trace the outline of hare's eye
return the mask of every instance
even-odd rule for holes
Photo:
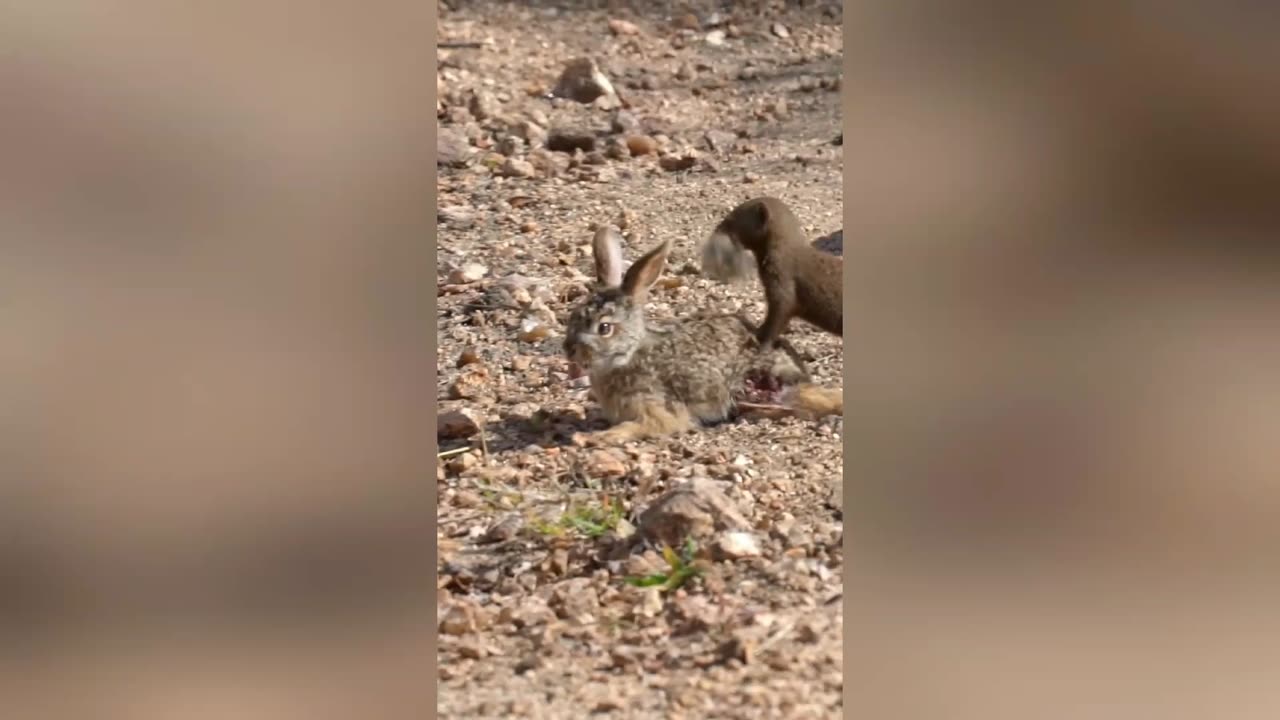
[[[610,322],[601,322],[597,328],[597,334],[603,337],[607,337],[613,333],[614,327]]]

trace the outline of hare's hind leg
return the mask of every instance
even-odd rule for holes
[[[625,415],[628,419],[612,427],[594,434],[593,439],[600,443],[618,444],[645,438],[666,436],[691,428],[693,423],[687,408],[683,406],[674,406],[660,399],[655,398],[651,399],[645,398],[628,402]]]

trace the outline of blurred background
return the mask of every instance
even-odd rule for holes
[[[204,6],[74,3],[6,5],[0,66],[0,605],[0,704],[6,717],[186,718],[391,717],[433,706],[428,668],[432,638],[431,511],[433,196],[431,76],[434,7],[419,5],[232,3]]]
[[[1275,12],[1259,3],[969,3],[864,3],[846,13],[845,141],[853,158],[845,183],[851,318],[845,380],[853,408],[845,465],[848,565],[846,699],[851,707],[874,706],[878,717],[1272,717],[1280,696],[1264,668],[1275,666],[1274,560],[1280,539],[1280,404],[1280,287],[1275,270],[1280,170],[1280,95]]]

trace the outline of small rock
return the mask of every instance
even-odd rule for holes
[[[469,263],[451,271],[448,276],[447,281],[450,284],[470,284],[478,281],[487,275],[489,271],[487,267],[478,263]]]
[[[616,111],[611,119],[611,132],[618,134],[633,134],[638,132],[641,128],[641,124],[634,114],[626,110]]]
[[[526,319],[522,324],[518,337],[521,342],[532,343],[539,342],[551,336],[551,330],[545,325],[533,319]]]
[[[446,464],[446,468],[448,472],[454,475],[459,475],[473,468],[478,464],[479,458],[474,452],[467,452],[450,459]]]
[[[607,144],[604,153],[605,157],[615,160],[623,160],[632,157],[630,149],[623,139],[614,137],[610,139]]]
[[[718,537],[714,547],[717,557],[723,559],[734,560],[749,557],[758,557],[763,553],[754,535],[744,531],[733,531],[725,533]]]
[[[591,584],[591,579],[578,577],[563,581],[555,587],[548,602],[549,607],[553,610],[558,618],[562,619],[583,621],[588,620],[599,610],[599,603],[596,589]]]
[[[550,131],[545,141],[545,147],[554,152],[561,152],[572,154],[579,149],[584,153],[594,151],[597,145],[597,139],[593,134],[581,131],[558,129]]]
[[[555,619],[555,614],[549,607],[547,601],[536,595],[521,597],[516,606],[503,608],[498,617],[500,622],[512,624],[519,628],[534,627],[547,624]]]
[[[465,348],[460,354],[458,359],[455,364],[455,367],[460,368],[470,365],[480,363],[481,359],[478,354],[475,348]]]
[[[439,128],[437,136],[437,160],[438,166],[461,168],[469,164],[474,153],[474,149],[464,134],[452,128]]]
[[[487,120],[496,116],[499,111],[499,107],[497,99],[489,92],[481,90],[473,93],[469,99],[467,107],[472,116],[481,121]]]
[[[451,106],[445,111],[444,118],[449,124],[461,126],[471,122],[474,118],[465,106]]]
[[[694,167],[697,161],[697,157],[690,155],[667,155],[659,158],[659,164],[662,169],[671,172],[676,172],[688,170]]]
[[[597,477],[612,478],[620,477],[626,474],[628,469],[623,459],[610,450],[597,450],[591,454],[589,465],[592,474]]]
[[[754,643],[742,636],[736,635],[718,646],[717,653],[722,661],[737,660],[744,664],[749,664],[754,655]]]
[[[523,518],[517,514],[511,514],[494,523],[486,531],[478,540],[482,543],[495,543],[508,541],[515,537],[523,526]]]
[[[621,669],[625,669],[636,666],[644,659],[647,654],[643,647],[628,645],[618,645],[610,650],[610,657],[614,668]]]
[[[461,508],[477,508],[485,505],[485,500],[480,495],[468,490],[460,490],[452,495],[452,505]]]
[[[796,636],[799,641],[806,643],[815,643],[822,638],[822,634],[816,622],[812,621],[805,621],[798,623],[796,629]]]
[[[507,135],[500,140],[496,145],[496,150],[501,154],[508,157],[512,157],[521,153],[524,149],[524,140],[514,135]]]
[[[535,653],[527,656],[518,662],[514,668],[516,675],[523,675],[546,665],[545,661],[540,654]]]
[[[658,586],[643,588],[641,600],[637,609],[638,613],[643,617],[654,617],[662,612],[664,605]]]
[[[683,63],[677,70],[675,74],[676,79],[684,81],[690,80],[696,75],[696,71],[693,65],[689,63]]]
[[[452,399],[466,399],[479,396],[487,386],[488,370],[482,365],[473,365],[467,367],[449,387],[449,394]]]
[[[707,145],[712,151],[722,152],[731,148],[738,139],[735,133],[722,130],[713,129],[708,131],[703,135]]]
[[[553,576],[562,577],[568,574],[569,564],[569,557],[567,548],[556,548],[548,559],[548,567]]]
[[[692,30],[698,30],[701,26],[701,22],[695,13],[687,13],[676,17],[673,24],[677,29]]]
[[[723,46],[726,41],[726,34],[724,30],[716,29],[706,34],[705,41],[710,45],[718,47]]]
[[[459,636],[475,632],[481,628],[481,621],[474,605],[466,603],[458,603],[449,608],[439,623],[439,632],[448,635]]]
[[[519,158],[509,157],[503,164],[500,169],[500,173],[506,177],[528,178],[533,176],[536,172],[534,165],[530,162]]]
[[[640,577],[652,574],[662,569],[665,565],[655,552],[650,551],[643,554],[627,556],[624,561],[624,571],[627,575],[632,576]]]
[[[520,231],[525,234],[530,234],[538,232],[540,228],[539,224],[535,221],[529,220],[520,224]],[[525,293],[527,296],[527,291]]]
[[[668,491],[645,510],[639,518],[639,530],[651,540],[675,547],[690,537],[698,538],[707,536],[716,531],[748,530],[749,524],[721,489],[719,483],[708,479],[695,478]]]
[[[640,28],[636,25],[628,21],[620,19],[612,19],[608,21],[608,26],[611,33],[616,36],[629,36],[639,34]]]
[[[530,120],[524,120],[513,124],[508,127],[508,131],[514,136],[519,138],[532,145],[542,144],[545,140],[547,136],[547,132],[545,128],[537,122]]]
[[[564,153],[553,152],[541,150],[529,153],[529,160],[548,177],[557,177],[561,175],[568,169],[569,159]]]
[[[472,436],[480,431],[480,423],[472,417],[470,411],[464,410],[450,410],[435,417],[435,437],[446,439],[465,439]]]
[[[458,643],[457,649],[460,656],[467,659],[477,660],[482,659],[488,655],[487,648],[478,641],[471,639]]]
[[[627,539],[633,536],[637,529],[625,518],[620,518],[615,526],[614,531],[618,538],[623,539]]]
[[[460,206],[449,206],[447,207],[440,207],[437,212],[438,222],[442,223],[452,228],[461,229],[465,229],[474,225],[475,221],[475,212],[471,208]]]
[[[590,104],[597,109],[602,110],[614,110],[623,105],[617,95],[602,95]]]
[[[616,92],[608,78],[602,73],[594,60],[587,57],[572,59],[567,63],[551,93],[553,96],[572,100],[585,104],[591,103],[601,96],[609,95],[616,96]]]
[[[780,38],[785,39],[790,37],[790,32],[786,26],[781,23],[774,22],[771,27],[771,32],[776,36]]]
[[[643,135],[633,135],[627,137],[625,141],[626,145],[632,156],[636,156],[652,154],[656,152],[658,148],[658,143],[654,138]]]
[[[719,624],[723,610],[723,606],[712,602],[704,595],[696,595],[676,599],[674,604],[677,617],[684,621],[683,632],[703,632]]]

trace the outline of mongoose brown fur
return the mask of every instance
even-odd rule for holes
[[[787,331],[791,318],[799,318],[823,330],[842,337],[842,259],[812,247],[805,237],[799,220],[782,200],[772,197],[759,197],[744,202],[732,210],[717,226],[702,248],[702,271],[714,279],[729,282],[743,279],[750,274],[752,257],[766,296],[767,308],[766,318],[757,331],[758,341],[763,348],[768,348]]]

